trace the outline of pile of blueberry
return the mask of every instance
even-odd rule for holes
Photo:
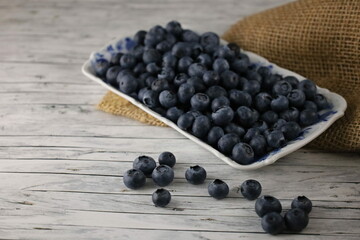
[[[109,84],[142,103],[156,112],[176,123],[179,128],[190,133],[218,150],[238,163],[245,165],[253,163],[256,159],[275,149],[285,146],[290,141],[298,137],[304,127],[311,125],[319,121],[319,111],[329,107],[327,100],[322,94],[317,93],[317,86],[309,79],[301,81],[292,76],[283,76],[271,73],[271,68],[264,66],[258,66],[250,62],[249,57],[240,50],[239,46],[234,43],[222,45],[218,35],[212,32],[207,32],[200,35],[191,30],[182,28],[181,24],[175,21],[170,21],[165,28],[158,25],[147,31],[140,30],[134,35],[131,49],[126,53],[117,52],[111,55],[111,59],[98,58],[91,63],[96,74]]]

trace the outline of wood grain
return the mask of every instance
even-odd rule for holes
[[[137,239],[250,239],[257,240],[270,238],[261,230],[260,221],[254,211],[254,202],[245,200],[239,193],[239,185],[246,179],[257,179],[263,184],[263,194],[271,194],[280,199],[285,210],[289,209],[292,199],[299,195],[305,195],[312,199],[314,207],[310,215],[310,223],[307,229],[300,234],[286,233],[278,236],[283,239],[347,239],[352,240],[360,238],[360,154],[329,153],[317,150],[301,149],[287,156],[270,166],[254,171],[241,171],[233,169],[206,151],[169,128],[148,126],[126,118],[110,115],[96,110],[96,105],[106,91],[81,75],[80,68],[90,52],[100,48],[111,39],[175,19],[196,30],[210,30],[221,34],[238,19],[256,12],[285,3],[291,0],[226,0],[222,1],[208,0],[185,1],[145,0],[136,1],[92,0],[45,0],[13,1],[0,0],[0,225],[0,239]],[[133,159],[140,155],[146,154],[156,158],[163,151],[173,151],[177,158],[174,182],[167,187],[172,193],[172,201],[167,208],[155,208],[151,202],[151,195],[156,187],[149,178],[144,189],[129,191],[122,182],[122,174],[132,166]],[[221,202],[213,199],[207,195],[206,184],[216,178],[223,178],[231,188],[230,196]],[[191,165],[199,164],[206,168],[208,175],[207,182],[199,186],[189,185],[184,178],[184,172]]]

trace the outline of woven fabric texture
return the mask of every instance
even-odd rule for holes
[[[344,96],[348,103],[348,108],[344,117],[339,120],[329,129],[310,144],[310,146],[329,151],[337,151],[360,152],[360,39],[360,0],[300,0],[295,2],[259,13],[240,20],[228,29],[223,36],[225,40],[239,44],[243,49],[255,52],[280,66],[294,71],[316,82],[319,86],[327,88]],[[165,125],[125,100],[109,91],[97,107],[103,111],[136,119],[142,122],[159,126]]]

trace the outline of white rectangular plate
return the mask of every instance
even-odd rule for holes
[[[127,37],[121,39],[115,40],[110,44],[105,46],[104,48],[96,53],[92,53],[89,60],[84,63],[82,67],[82,71],[84,75],[116,94],[130,102],[174,129],[210,152],[226,163],[235,168],[247,170],[259,168],[273,163],[282,157],[302,147],[317,137],[334,123],[338,119],[343,116],[347,106],[345,99],[339,95],[326,89],[318,87],[318,92],[324,95],[331,105],[331,109],[327,109],[320,112],[320,121],[317,123],[303,129],[301,135],[293,141],[288,142],[288,144],[280,149],[276,149],[262,157],[250,165],[243,165],[239,164],[204,142],[189,133],[182,130],[173,122],[155,112],[133,98],[121,92],[117,89],[103,82],[100,78],[96,76],[91,67],[91,59],[95,57],[97,53],[103,54],[106,58],[113,51],[122,51],[126,52],[129,47],[131,47],[131,38]],[[272,73],[276,73],[285,76],[294,76],[300,81],[305,79],[305,77],[286,69],[280,67],[270,62],[264,58],[254,53],[246,51],[241,51],[249,56],[251,63],[260,66],[265,66],[270,68]],[[226,44],[226,42],[222,40],[222,44]]]

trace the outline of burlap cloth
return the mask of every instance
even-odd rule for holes
[[[348,108],[344,117],[339,120],[320,136],[310,144],[310,146],[329,151],[337,151],[360,152],[360,146],[360,24],[360,0],[301,0],[272,9],[244,18],[233,25],[223,36],[226,41],[238,43],[243,49],[255,52],[283,67],[294,71],[315,81],[319,86],[327,88],[344,96],[348,103]],[[98,105],[99,109],[113,114],[125,116],[153,125],[162,126],[166,125],[109,91]]]

